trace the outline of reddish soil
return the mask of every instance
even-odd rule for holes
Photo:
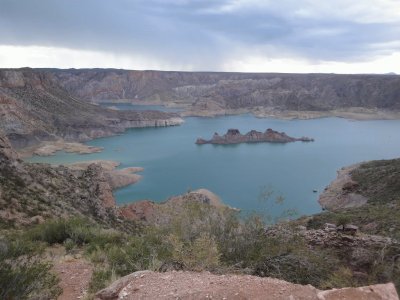
[[[63,291],[63,293],[59,296],[58,300],[83,299],[86,294],[92,274],[92,267],[89,263],[82,259],[77,259],[72,258],[68,259],[60,260],[54,263],[54,269],[60,279],[60,284],[59,284]]]

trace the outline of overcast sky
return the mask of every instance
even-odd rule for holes
[[[292,72],[377,73],[400,72],[400,0],[99,0],[0,0],[0,67],[57,67],[61,68],[104,67],[132,69],[190,70],[197,71]]]

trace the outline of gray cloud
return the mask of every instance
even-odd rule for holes
[[[257,52],[271,58],[284,56],[320,60],[347,61],[370,59],[383,54],[399,51],[400,21],[375,20],[370,22],[361,22],[348,17],[341,17],[340,13],[325,12],[324,17],[313,11],[302,14],[296,14],[306,0],[273,2],[269,5],[248,5],[234,9],[223,9],[226,5],[233,4],[231,0],[214,1],[210,0],[130,0],[0,0],[0,45],[36,45],[107,51],[118,54],[139,55],[147,56],[174,64],[190,64],[203,69],[218,69],[219,63],[236,51],[251,54]]]

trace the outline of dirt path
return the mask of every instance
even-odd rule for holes
[[[60,279],[60,286],[63,290],[63,293],[59,296],[58,300],[62,300],[83,299],[86,293],[92,274],[92,266],[88,262],[83,259],[76,259],[67,257],[67,258],[58,260],[54,264],[54,269]]]

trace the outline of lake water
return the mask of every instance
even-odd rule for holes
[[[366,160],[395,158],[400,156],[400,121],[353,121],[337,118],[328,118],[309,120],[293,120],[259,119],[249,115],[239,115],[214,118],[187,118],[181,127],[130,129],[123,135],[93,140],[86,144],[104,147],[104,151],[100,153],[81,155],[59,152],[53,157],[34,157],[29,161],[38,162],[61,163],[98,159],[115,160],[121,162],[121,168],[132,166],[139,166],[144,168],[142,180],[136,184],[115,191],[116,200],[120,204],[145,199],[162,201],[171,196],[181,194],[199,188],[207,188],[220,196],[225,203],[246,211],[261,211],[267,209],[269,214],[277,217],[284,209],[296,209],[300,215],[316,213],[321,210],[317,201],[318,195],[336,176],[336,171],[343,166]],[[284,132],[293,137],[309,136],[316,140],[312,143],[302,143],[272,144],[268,143],[229,145],[196,145],[195,141],[198,137],[211,138],[214,132],[225,133],[228,128],[238,128],[243,134],[252,129],[263,131],[269,128]],[[272,198],[279,195],[284,197],[283,205],[274,205],[260,200],[260,196],[266,189],[274,192]]]

